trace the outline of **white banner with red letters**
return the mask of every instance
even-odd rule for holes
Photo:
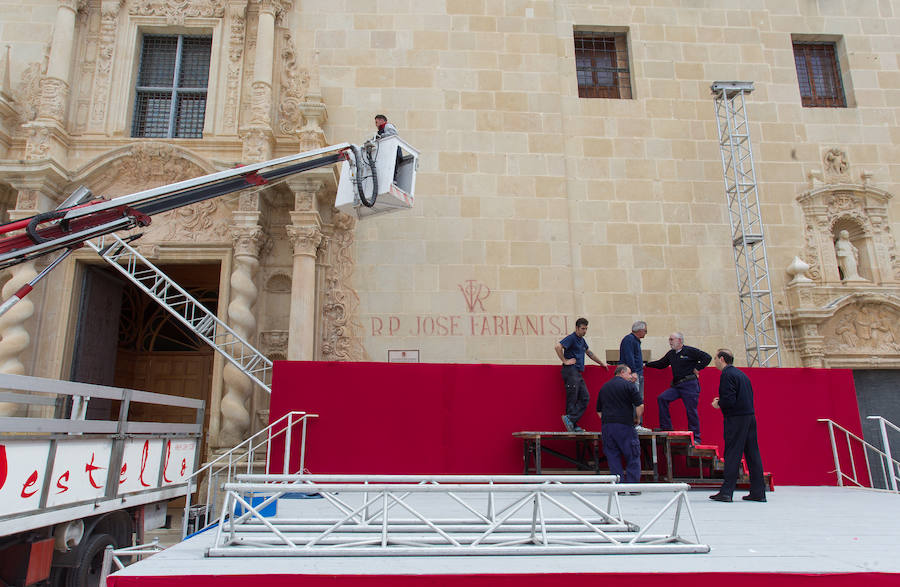
[[[0,517],[39,509],[46,485],[46,508],[105,498],[113,440],[74,436],[58,440],[51,470],[49,472],[51,440],[0,440]],[[136,438],[125,441],[122,464],[118,476],[117,496],[182,483],[193,473],[197,439]]]

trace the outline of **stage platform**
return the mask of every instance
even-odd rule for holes
[[[900,496],[879,491],[847,488],[779,486],[766,503],[742,502],[738,491],[732,504],[709,501],[710,490],[695,490],[688,493],[701,541],[712,548],[708,554],[620,555],[552,555],[409,557],[315,557],[211,558],[204,555],[212,543],[213,531],[205,532],[109,577],[109,587],[151,587],[188,584],[192,587],[281,586],[407,585],[450,586],[556,586],[569,579],[580,584],[599,585],[621,580],[631,587],[667,584],[714,587],[726,581],[731,585],[756,585],[765,580],[768,587],[784,585],[846,585],[856,581],[869,587],[900,584],[900,524]],[[668,495],[647,494],[623,497],[623,511],[641,519],[659,508]],[[307,507],[322,500],[302,500]]]

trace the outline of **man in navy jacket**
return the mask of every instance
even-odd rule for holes
[[[757,441],[757,425],[755,416],[753,394],[751,383],[747,375],[733,366],[734,359],[732,351],[728,349],[718,349],[713,364],[721,371],[718,396],[712,402],[713,407],[721,410],[724,418],[724,478],[718,492],[709,497],[714,501],[731,502],[740,468],[742,456],[746,459],[750,477],[750,493],[741,499],[748,501],[766,502],[765,485],[763,474],[763,467]]]

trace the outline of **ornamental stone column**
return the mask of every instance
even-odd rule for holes
[[[324,235],[318,225],[301,226],[287,225],[287,233],[293,247],[292,291],[289,324],[288,360],[313,360],[315,348],[316,256]]]
[[[56,13],[47,70],[40,83],[41,92],[37,120],[25,126],[27,138],[26,147],[26,159],[35,159],[49,156],[61,161],[66,157],[66,147],[65,116],[70,91],[71,63],[74,48],[76,13],[86,5],[86,0],[59,0]]]
[[[292,177],[286,183],[295,196],[294,209],[290,214],[292,223],[286,227],[293,249],[292,288],[289,328],[288,360],[313,360],[315,356],[316,324],[316,286],[317,282],[316,263],[318,251],[323,242],[322,220],[318,208],[318,195],[325,188],[322,181],[300,177]]]
[[[0,318],[0,373],[20,375],[27,373],[20,356],[30,347],[31,337],[24,324],[34,315],[34,304],[27,295]],[[53,195],[57,186],[52,178],[34,178],[26,181],[26,186],[19,189],[15,210],[9,210],[10,221],[20,220],[53,208]],[[27,261],[9,268],[11,277],[4,285],[0,294],[3,300],[7,300],[23,285],[27,283],[37,275],[36,261]],[[0,416],[13,415],[18,408],[15,404],[0,403]]]
[[[240,336],[252,344],[257,322],[253,310],[259,293],[253,279],[259,267],[259,256],[264,237],[261,227],[255,224],[247,225],[231,225],[234,251],[233,256],[233,269],[230,281],[231,287],[231,300],[228,306],[228,324]],[[224,392],[220,405],[221,423],[218,441],[219,446],[234,446],[246,438],[250,431],[251,420],[249,405],[255,383],[233,364],[228,361],[223,370]]]
[[[244,160],[264,161],[271,158],[273,146],[272,115],[272,96],[276,13],[280,13],[283,9],[279,0],[252,0],[258,7],[258,19],[253,77],[251,88],[250,122],[248,126],[242,130],[241,137],[244,143],[243,154]]]

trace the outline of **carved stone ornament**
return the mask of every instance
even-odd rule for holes
[[[76,12],[84,10],[88,5],[88,0],[59,0],[59,6],[68,8]]]
[[[261,227],[257,225],[247,226],[232,225],[230,229],[232,236],[232,241],[235,255],[238,256],[244,255],[254,257],[258,257],[261,250],[264,244],[265,235]]]
[[[183,152],[166,143],[152,141],[136,143],[130,146],[126,154],[112,164],[117,180],[121,182],[127,182],[133,185],[142,185],[146,188],[170,183],[199,176],[204,174],[204,170],[191,161],[184,157]]]
[[[69,93],[69,84],[60,79],[49,77],[45,77],[40,81],[41,95],[39,111],[39,118],[49,119],[61,123],[64,121]]]
[[[94,75],[93,92],[93,103],[90,116],[93,124],[98,127],[105,122],[108,104],[111,81],[112,62],[115,50],[115,40],[117,26],[122,0],[104,0],[101,4],[101,13],[99,43]]]
[[[260,332],[260,341],[261,351],[267,356],[277,355],[280,356],[286,356],[287,352],[289,337],[289,332],[285,330],[273,330],[271,331],[264,331]]]
[[[241,132],[240,137],[243,143],[242,156],[242,161],[264,161],[269,159],[272,151],[272,142],[273,138],[270,130],[263,128],[251,128]]]
[[[238,113],[240,97],[240,87],[246,29],[245,14],[245,6],[233,5],[229,7],[229,17],[230,23],[229,27],[228,56],[224,112],[224,124],[227,129],[236,129],[238,122]]]
[[[51,136],[51,129],[43,126],[29,126],[26,130],[27,139],[25,149],[25,156],[26,160],[40,159],[46,157],[50,150]]]
[[[131,15],[148,16],[165,16],[168,24],[173,25],[183,25],[186,17],[206,17],[223,18],[225,11],[226,0],[132,0],[129,11]]]
[[[369,360],[362,342],[362,328],[358,320],[359,297],[350,283],[355,263],[352,252],[356,219],[348,215],[335,211],[332,224],[328,229],[329,234],[327,241],[325,260],[326,267],[321,311],[323,318],[320,342],[320,352],[322,360],[349,361]]]
[[[322,232],[315,226],[301,226],[289,225],[285,227],[293,248],[294,254],[315,256],[317,250],[322,242],[323,236]]]
[[[832,184],[809,190],[796,198],[804,214],[804,247],[799,257],[811,266],[807,275],[819,284],[838,283],[842,282],[835,247],[842,230],[847,230],[852,244],[858,251],[858,269],[862,278],[873,283],[895,283],[900,272],[894,239],[891,233],[888,208],[892,195],[871,185],[849,184]]]
[[[826,180],[830,183],[840,182],[849,178],[849,165],[847,153],[839,148],[830,148],[823,156],[823,162]]]
[[[13,90],[14,105],[21,121],[25,123],[35,120],[37,118],[41,97],[41,79],[46,65],[36,62],[28,65],[22,74],[21,81],[17,88]]]
[[[302,107],[310,79],[309,70],[301,69],[297,61],[297,54],[292,37],[289,32],[285,32],[282,41],[281,60],[284,65],[281,81],[281,92],[279,104],[279,127],[283,133],[291,133],[299,130],[304,123]]]

